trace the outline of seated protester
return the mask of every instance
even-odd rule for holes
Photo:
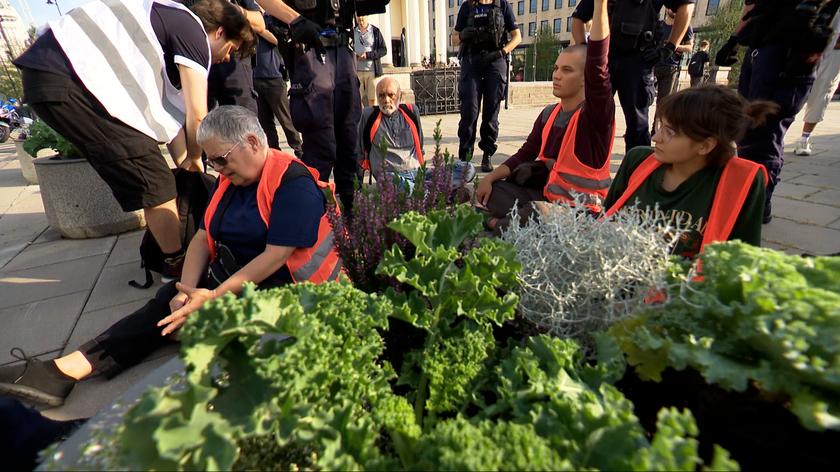
[[[229,292],[239,294],[245,282],[255,282],[262,288],[306,281],[317,283],[338,279],[342,264],[332,242],[332,230],[327,217],[327,203],[323,190],[330,185],[319,182],[317,173],[290,155],[268,147],[265,135],[255,115],[241,106],[221,106],[210,112],[201,123],[197,137],[211,164],[220,174],[218,185],[211,199],[202,225],[188,247],[181,281],[166,283],[145,306],[122,319],[75,351],[54,360],[42,361],[19,354],[26,362],[0,368],[0,395],[8,395],[52,406],[61,405],[76,382],[96,374],[112,375],[137,363],[168,342],[189,316],[206,302]]]
[[[563,50],[557,58],[553,75],[553,93],[561,102],[546,107],[538,117],[526,141],[517,152],[480,182],[476,191],[476,200],[479,207],[488,210],[487,227],[495,232],[509,224],[509,213],[518,201],[520,220],[525,223],[532,213],[532,201],[569,201],[577,193],[605,199],[610,180],[609,163],[615,128],[615,106],[608,68],[609,28],[607,17],[606,0],[597,0],[594,5],[593,23],[588,45],[574,45]],[[594,198],[590,198],[593,210],[599,211]]]
[[[679,239],[673,253],[686,257],[695,257],[707,243],[737,239],[756,245],[760,244],[767,175],[762,166],[735,156],[735,144],[750,127],[761,124],[766,115],[776,112],[778,106],[769,102],[749,103],[734,91],[721,86],[702,86],[681,91],[664,99],[657,110],[659,125],[653,139],[655,147],[637,147],[627,153],[610,188],[605,204],[609,216],[624,206],[636,204],[643,208],[658,205],[667,220],[688,228],[688,233]]]
[[[398,178],[409,190],[413,189],[417,172],[424,163],[422,126],[414,105],[401,103],[401,90],[398,82],[393,78],[385,77],[376,85],[376,91],[378,106],[366,107],[359,122],[359,155],[363,156],[362,168],[370,171],[373,177],[384,175]],[[471,163],[458,161],[453,170],[451,188],[457,188],[473,179],[476,173]]]

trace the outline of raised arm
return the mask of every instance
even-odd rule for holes
[[[592,26],[590,32],[590,39],[594,41],[600,41],[606,38],[610,34],[609,23],[606,5],[608,0],[594,0],[594,11],[592,21]]]

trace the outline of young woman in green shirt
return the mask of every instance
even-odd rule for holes
[[[762,167],[740,159],[733,161],[736,155],[735,144],[748,129],[762,123],[767,115],[778,111],[778,106],[769,102],[747,102],[734,91],[720,86],[703,86],[682,91],[665,98],[657,109],[658,126],[653,137],[655,147],[635,147],[627,153],[611,185],[604,206],[610,215],[622,206],[635,204],[641,208],[658,206],[666,219],[688,229],[674,248],[674,253],[692,258],[701,251],[703,244],[716,240],[738,239],[754,245],[760,245],[766,174]],[[720,182],[728,167],[725,183]],[[709,226],[711,213],[714,222]],[[741,176],[748,176],[748,182]]]

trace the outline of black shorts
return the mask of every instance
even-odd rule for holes
[[[112,117],[103,106],[84,86],[77,78],[23,67],[22,72],[24,99],[42,120],[77,147],[109,186],[124,212],[157,206],[175,198],[176,194],[175,180],[168,164],[162,154],[156,140]]]

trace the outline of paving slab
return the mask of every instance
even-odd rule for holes
[[[76,324],[89,293],[86,289],[75,293],[37,301],[24,305],[0,310],[0,323],[3,327],[0,333],[0,364],[16,361],[7,350],[19,346],[27,355],[31,355],[63,349],[68,335]]]
[[[774,198],[779,197],[785,197],[797,200],[810,200],[808,197],[824,190],[820,189],[822,188],[798,184],[794,184],[783,180],[775,189],[773,194]]]
[[[7,263],[11,261],[13,258],[27,247],[29,243],[25,241],[18,241],[16,242],[11,242],[0,247],[0,269],[3,269]]]
[[[840,208],[819,204],[817,203],[774,196],[772,203],[772,212],[774,216],[786,218],[795,221],[803,223],[824,226],[840,218]]]
[[[762,233],[762,240],[788,246],[806,252],[817,254],[831,254],[840,251],[840,229],[834,229],[825,227],[802,224],[794,221],[779,217],[774,217],[770,223],[763,226]]]
[[[0,271],[0,308],[13,307],[81,291],[90,291],[94,286],[103,266],[107,255],[98,255],[34,268],[11,271]]]
[[[9,271],[27,268],[31,268],[97,255],[108,255],[116,242],[116,236],[103,237],[105,238],[77,240],[68,239],[46,243],[34,244],[30,245],[5,266],[4,270]]]
[[[840,189],[840,168],[835,169],[827,169],[827,171],[819,175],[810,175],[806,174],[790,179],[786,179],[788,183],[806,185],[823,188],[834,189]]]
[[[91,417],[104,407],[110,404],[133,385],[145,377],[154,370],[174,357],[178,351],[178,344],[172,342],[172,346],[168,346],[159,350],[142,363],[129,369],[110,379],[100,376],[78,383],[67,398],[63,406],[56,408],[42,411],[43,416],[56,420],[68,420]]]
[[[139,249],[142,238],[146,230],[139,230],[122,234],[120,234],[106,264],[106,268],[133,262],[139,265],[140,257]]]
[[[73,329],[70,337],[63,349],[62,356],[77,349],[84,343],[92,339],[97,336],[114,323],[135,311],[144,305],[148,301],[145,299],[130,302],[97,310],[91,310],[87,309],[82,313]],[[155,294],[153,292],[148,298]]]
[[[130,263],[109,267],[105,267],[91,294],[85,310],[92,311],[140,300],[146,300],[152,297],[161,285],[158,278],[153,286],[148,289],[137,289],[128,285],[129,280],[137,280],[141,282],[145,280],[145,273],[135,261]]]
[[[826,190],[824,189],[814,194],[810,195],[805,199],[808,201],[838,207],[840,207],[840,190]]]

